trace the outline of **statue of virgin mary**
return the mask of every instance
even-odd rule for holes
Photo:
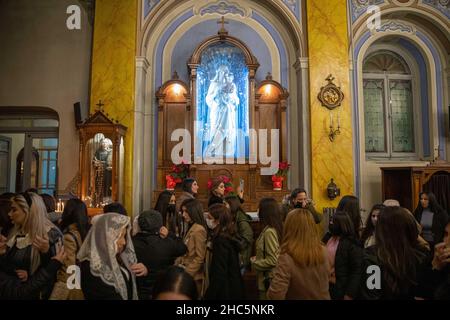
[[[233,73],[229,69],[227,65],[221,65],[216,71],[214,78],[210,82],[207,95],[205,99],[209,109],[209,113],[208,121],[209,129],[208,136],[209,144],[206,148],[204,158],[223,156],[230,157],[234,157],[236,145],[237,117],[237,109],[239,105],[239,99]]]

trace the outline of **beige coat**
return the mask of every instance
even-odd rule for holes
[[[272,300],[330,300],[329,287],[330,266],[327,251],[323,247],[324,261],[321,265],[310,267],[299,267],[294,261],[291,256],[285,253],[280,254],[277,265],[273,272],[273,276],[269,290],[267,292],[267,297]]]
[[[81,246],[82,242],[81,237],[77,229],[75,224],[69,225],[69,231],[72,233],[64,233],[63,240],[64,250],[67,256],[57,274],[57,280],[55,284],[51,295],[49,299],[52,300],[83,300],[84,298],[83,294],[81,289],[69,289],[67,286],[67,281],[70,275],[66,272],[68,267],[72,265],[76,265],[76,259],[77,251]],[[75,241],[74,236],[76,239]]]
[[[183,265],[185,268],[186,272],[190,274],[195,280],[203,280],[205,275],[204,269],[206,250],[207,237],[207,233],[206,229],[202,226],[198,224],[194,223],[188,231],[184,238],[184,242],[187,247],[187,254],[177,260],[177,263]]]

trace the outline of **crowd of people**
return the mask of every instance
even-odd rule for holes
[[[323,216],[317,212],[305,189],[297,188],[281,203],[272,198],[259,199],[258,219],[262,231],[255,237],[252,219],[243,209],[244,195],[241,190],[232,195],[225,195],[225,183],[218,176],[210,185],[210,197],[206,209],[197,198],[199,186],[194,178],[185,179],[182,186],[183,192],[178,196],[167,190],[161,193],[154,208],[142,212],[132,221],[121,203],[112,203],[104,207],[104,213],[90,218],[85,204],[78,198],[68,200],[61,215],[55,212],[55,201],[50,195],[39,195],[36,190],[16,194],[8,193],[0,196],[0,299],[101,300],[169,299],[184,300],[246,300],[245,274],[256,273],[256,286],[261,300],[306,299],[324,300],[399,299],[450,299],[450,221],[448,213],[440,206],[432,192],[420,193],[419,205],[413,213],[394,200],[374,205],[363,224],[358,197],[347,195],[341,199],[329,222],[328,231],[323,235],[318,226]]]

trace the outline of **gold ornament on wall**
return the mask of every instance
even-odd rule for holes
[[[329,83],[323,87],[321,87],[321,89],[318,95],[318,98],[322,105],[326,107],[330,110],[332,110],[341,105],[342,102],[344,98],[344,95],[340,87],[336,86],[333,82],[335,78],[330,74],[326,79]]]

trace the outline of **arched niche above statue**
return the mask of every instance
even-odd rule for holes
[[[156,95],[158,102],[158,168],[170,168],[172,164],[171,157],[171,152],[173,148],[178,142],[171,141],[171,136],[174,131],[178,129],[186,129],[191,132],[192,124],[192,120],[190,116],[190,94],[188,85],[180,80],[176,71],[175,71],[171,79],[164,83],[157,91]]]
[[[255,124],[258,129],[268,129],[266,130],[276,129],[280,130],[279,140],[280,152],[280,157],[281,161],[287,161],[287,117],[286,113],[287,101],[289,94],[286,89],[282,87],[280,83],[272,79],[271,73],[268,73],[264,81],[260,82],[256,88],[255,103]]]

